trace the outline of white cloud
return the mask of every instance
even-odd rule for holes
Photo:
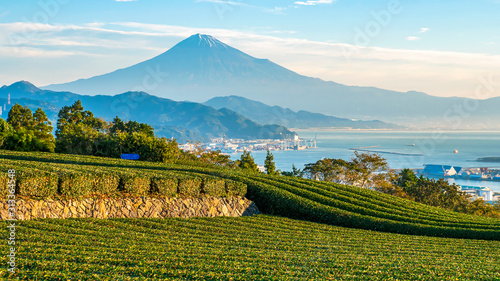
[[[265,13],[266,12],[277,14],[279,15],[284,14],[284,12],[289,8],[287,7],[275,7],[271,9],[264,9]]]
[[[424,33],[428,31],[430,29],[425,27],[424,28],[420,28],[420,31],[417,33]]]
[[[330,4],[334,1],[332,0],[309,0],[305,1],[297,1],[293,3],[299,5],[313,6],[319,4]]]
[[[418,40],[421,38],[414,36],[408,36],[406,39],[409,41],[413,41]]]
[[[224,0],[196,0],[196,2],[206,2],[220,4],[230,5],[237,6],[251,6],[245,3],[232,1]]]

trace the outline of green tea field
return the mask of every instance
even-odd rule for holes
[[[19,222],[19,244],[18,261],[20,272],[16,277],[22,280],[496,280],[500,279],[500,242],[404,235],[346,228],[265,215],[251,217],[232,218],[158,219],[120,219],[100,220],[96,219],[40,220]],[[6,229],[2,228],[2,237],[7,236]],[[2,252],[6,251],[6,245],[2,242]],[[2,270],[2,276],[6,278],[6,270]]]
[[[17,195],[38,198],[78,198],[92,196],[193,196],[216,195],[220,196],[243,195],[254,201],[264,214],[251,217],[232,218],[150,219],[51,219],[19,221],[16,231],[18,274],[10,277],[24,280],[292,280],[500,280],[500,220],[496,219],[457,213],[417,203],[366,189],[297,178],[250,173],[222,168],[193,166],[188,163],[162,164],[70,155],[0,151],[0,169],[15,169],[19,189]],[[1,228],[2,236],[7,237],[7,228]],[[7,244],[2,243],[2,252],[8,252]],[[184,180],[192,185],[180,185]],[[5,269],[1,277],[8,277]],[[191,186],[183,191],[180,186]],[[172,185],[170,180],[175,179],[176,184]]]

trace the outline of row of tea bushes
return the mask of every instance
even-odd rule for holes
[[[16,174],[16,194],[38,199],[47,198],[59,195],[69,198],[78,198],[96,196],[118,196],[122,195],[133,196],[145,196],[149,195],[190,198],[202,196],[203,194],[217,197],[240,196],[246,196],[246,184],[208,175],[191,175],[187,173],[179,173],[168,171],[146,172],[142,173],[132,172],[126,169],[117,170],[111,169],[91,170],[77,170],[66,167],[61,167],[44,169],[15,166]],[[1,195],[7,194],[7,173],[0,175]],[[6,171],[2,164],[1,169]]]

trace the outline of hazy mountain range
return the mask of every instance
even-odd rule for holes
[[[362,121],[336,117],[302,110],[297,112],[278,106],[270,106],[260,102],[237,96],[228,96],[224,97],[215,97],[203,103],[216,109],[226,108],[245,116],[254,121],[260,124],[276,124],[291,128],[303,129],[314,128],[340,128],[363,129],[390,129],[403,128],[401,126],[385,123],[377,120],[367,121]]]
[[[132,90],[141,90],[157,96],[178,100],[189,100],[197,102],[203,102],[214,97],[235,95],[297,111],[303,110],[353,119],[380,120],[387,122],[403,124],[434,125],[457,128],[468,127],[478,128],[485,127],[499,127],[496,121],[500,116],[500,98],[493,98],[479,101],[455,97],[448,98],[431,96],[420,92],[399,92],[370,87],[349,86],[297,74],[266,59],[258,59],[229,46],[208,35],[196,34],[184,40],[165,52],[153,58],[124,69],[86,79],[81,79],[73,82],[48,86],[44,89],[73,92],[90,95],[105,94],[118,94]]]

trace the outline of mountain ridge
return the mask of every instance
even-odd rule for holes
[[[203,103],[216,109],[227,108],[245,116],[254,121],[262,125],[269,124],[276,124],[291,128],[299,129],[318,128],[340,128],[363,129],[401,129],[405,127],[387,123],[377,120],[362,121],[336,117],[302,110],[296,112],[289,109],[276,106],[270,106],[260,102],[233,95],[231,96],[215,97]]]
[[[276,105],[296,111],[303,110],[353,119],[371,120],[376,119],[385,122],[422,126],[437,125],[447,128],[463,129],[470,128],[487,128],[500,127],[494,120],[500,118],[500,99],[478,100],[478,107],[466,118],[461,117],[455,106],[467,103],[468,98],[450,97],[437,97],[415,91],[401,92],[371,87],[349,86],[302,75],[277,64],[267,59],[259,59],[223,43],[214,38],[198,34],[185,39],[166,51],[148,60],[105,74],[67,83],[47,86],[43,89],[48,89],[94,95],[99,94],[116,94],[132,90],[143,91],[162,97],[177,100],[189,100],[197,102],[204,102],[214,97],[235,95],[258,101],[272,106]]]

